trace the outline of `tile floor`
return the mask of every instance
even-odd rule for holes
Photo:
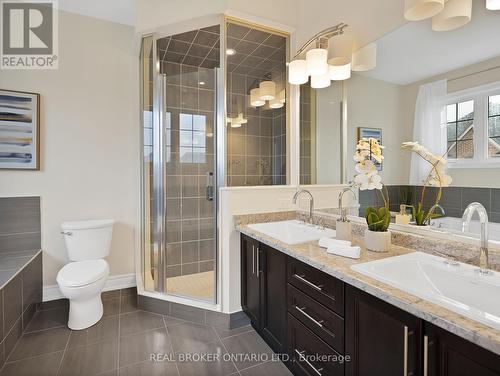
[[[103,293],[104,316],[99,323],[84,331],[72,331],[66,327],[68,308],[67,302],[62,301],[43,303],[8,358],[1,372],[1,376],[44,375],[68,375],[72,376],[83,375],[117,376],[184,375],[239,375],[244,376],[259,375],[270,376],[291,375],[287,368],[279,361],[263,361],[236,357],[235,354],[265,354],[268,358],[273,352],[250,326],[229,330],[138,310],[136,306],[136,297],[134,289]],[[161,354],[163,361],[150,361],[150,354]],[[211,360],[205,355],[209,361],[195,361],[187,357],[199,358],[208,353]],[[222,355],[228,353],[232,355],[229,360]],[[218,362],[214,354],[219,354],[220,358]]]

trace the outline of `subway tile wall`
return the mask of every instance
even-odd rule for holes
[[[494,188],[447,187],[444,187],[440,204],[444,209],[447,216],[452,217],[461,218],[466,207],[472,202],[479,202],[484,205],[488,213],[489,221],[500,223],[500,189]],[[399,205],[404,201],[403,196],[408,196],[407,192],[411,192],[411,205],[419,202],[421,198],[422,186],[395,185],[387,186],[390,199],[390,209],[393,211],[399,211]],[[359,199],[360,205],[360,215],[364,215],[365,208],[369,206],[382,206],[383,204],[379,191],[360,191],[360,195]],[[428,209],[434,204],[437,188],[433,187],[427,187],[424,199],[424,208]]]
[[[0,252],[9,252],[22,250],[41,249],[40,201],[40,197],[0,197]]]

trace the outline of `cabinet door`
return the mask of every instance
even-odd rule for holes
[[[248,315],[255,329],[259,329],[261,318],[260,278],[258,270],[258,264],[257,255],[259,243],[255,240],[242,234],[241,237],[241,303],[243,311]]]
[[[285,349],[286,325],[286,255],[265,245],[259,244],[259,266],[262,271],[260,275],[261,279],[262,295],[261,294],[262,310],[261,327],[263,337],[273,350],[277,353],[283,353]]]
[[[424,345],[423,364],[424,368],[423,375],[428,376],[467,376],[474,375],[489,376],[500,375],[500,356],[495,354],[438,327],[431,324],[425,323],[423,347]]]
[[[422,333],[421,320],[408,313],[401,310],[351,286],[346,286],[345,343],[345,354],[350,356],[351,360],[346,363],[346,375],[371,375],[397,376],[406,375],[411,376],[420,375],[420,347]]]

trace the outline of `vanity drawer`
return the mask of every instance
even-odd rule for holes
[[[291,257],[288,257],[287,274],[287,279],[289,283],[303,292],[321,303],[341,316],[344,316],[344,283],[341,281],[329,275],[299,261]]]
[[[295,375],[322,376],[336,376],[344,375],[344,364],[340,355],[312,332],[292,315],[288,313],[287,327],[288,325],[288,351],[292,367]]]
[[[287,283],[287,307],[288,311],[328,344],[340,353],[344,353],[344,319],[338,315],[291,285]]]

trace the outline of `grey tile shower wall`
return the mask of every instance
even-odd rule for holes
[[[490,221],[500,223],[500,189],[496,188],[481,188],[459,187],[444,187],[440,204],[444,209],[447,216],[452,217],[461,218],[466,207],[472,202],[479,202],[484,205],[488,213]],[[411,203],[414,204],[420,201],[423,186],[392,185],[387,187],[389,192],[390,202],[390,207],[392,211],[399,211],[399,205],[404,201],[403,196],[409,196],[407,192],[411,192]],[[360,215],[364,214],[364,209],[368,206],[376,205],[378,206],[382,205],[380,194],[375,191],[360,191]],[[433,205],[436,194],[437,188],[433,187],[427,187],[424,199],[424,207],[427,209]]]
[[[22,250],[37,249],[41,249],[40,197],[0,197],[0,252],[6,252]]]
[[[37,305],[41,303],[42,297],[42,254],[40,251],[29,263],[25,264],[21,270],[7,283],[3,287],[0,291],[0,367],[12,351],[16,343],[35,314]]]
[[[283,165],[287,160],[281,156],[286,153],[286,140],[284,143],[286,132],[285,107],[273,110],[260,107],[250,107],[249,102],[249,94],[250,90],[259,86],[260,80],[256,77],[235,73],[229,73],[227,87],[228,117],[236,117],[241,112],[248,119],[247,123],[238,128],[227,127],[227,144],[228,148],[227,159],[227,166],[228,184],[232,186],[285,184],[286,166],[283,170]]]
[[[300,86],[300,118],[299,122],[300,132],[300,184],[313,184],[315,183],[312,178],[312,165],[313,157],[312,153],[313,147],[313,125],[311,117],[311,101],[312,95],[310,86],[306,84]]]
[[[167,219],[166,226],[167,248],[167,278],[214,270],[215,251],[214,202],[206,199],[207,172],[214,172],[214,139],[215,70],[168,62],[163,62],[162,71],[167,77],[166,103],[167,107],[167,158],[166,175]]]

